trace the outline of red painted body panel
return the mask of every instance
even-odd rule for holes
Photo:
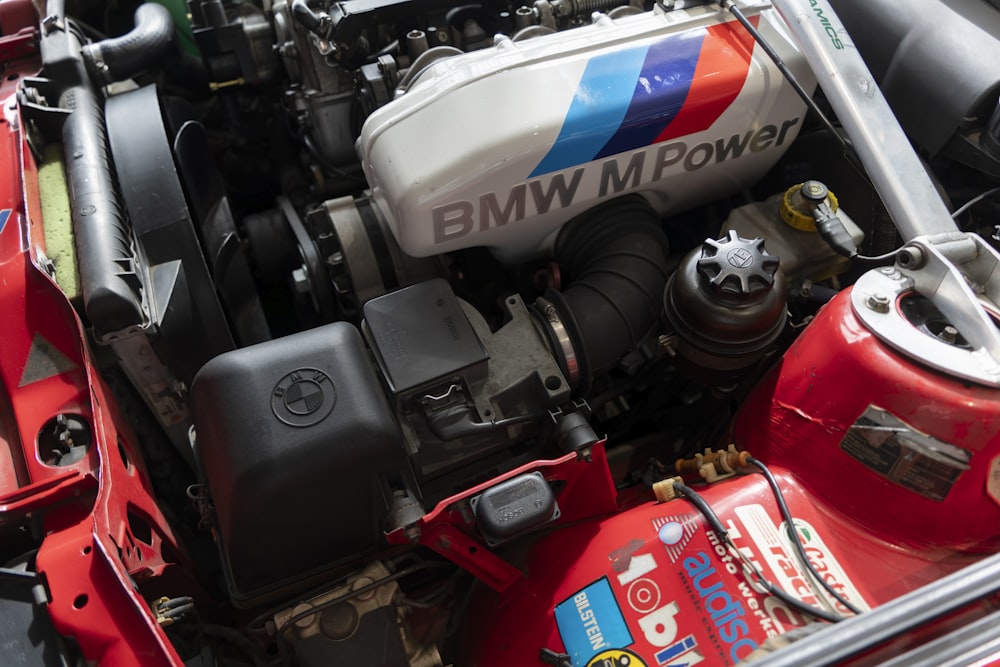
[[[597,622],[614,623],[619,613],[628,628],[633,643],[609,647],[631,651],[648,665],[694,665],[700,655],[704,665],[731,665],[769,638],[804,622],[802,615],[771,596],[754,591],[741,571],[741,565],[706,526],[699,512],[684,499],[663,503],[650,502],[610,518],[586,522],[556,531],[535,544],[526,562],[529,592],[507,604],[485,595],[476,614],[491,621],[476,624],[475,666],[481,667],[531,663],[542,647],[573,655],[581,642],[573,643],[565,623],[558,623],[554,609],[604,577],[608,581],[618,607],[596,611]],[[856,605],[873,607],[971,563],[976,557],[937,550],[921,552],[901,548],[872,537],[841,515],[820,504],[787,471],[775,469],[792,513],[806,530],[800,532],[814,565],[843,596]],[[721,517],[737,547],[771,579],[806,603],[817,604],[821,594],[815,583],[810,586],[787,541],[782,541],[781,519],[773,496],[761,475],[752,474],[724,480],[701,490],[703,496]],[[577,650],[574,665],[587,665],[593,656]],[[683,526],[673,537],[659,531],[668,523]]]
[[[477,536],[467,500],[499,483],[526,473],[540,472],[548,483],[563,486],[557,501],[564,509],[553,525],[562,525],[617,511],[616,492],[607,463],[603,442],[594,446],[589,457],[585,459],[573,452],[555,460],[532,462],[441,501],[436,507],[417,522],[419,529],[418,541],[469,571],[491,588],[509,596],[520,590],[524,582],[522,572],[490,550],[481,537]],[[409,539],[401,528],[386,535],[390,543],[404,544]]]
[[[154,499],[149,479],[135,449],[135,437],[117,410],[93,362],[81,322],[65,296],[40,266],[44,245],[36,167],[13,102],[19,78],[37,73],[37,63],[29,59],[7,63],[0,89],[3,112],[0,125],[0,211],[6,223],[0,225],[0,446],[0,508],[4,526],[18,526],[34,520],[45,535],[36,557],[37,570],[44,576],[51,598],[48,610],[57,631],[76,640],[89,663],[118,667],[181,664],[135,584],[164,573],[180,560],[176,541]],[[64,466],[48,465],[39,454],[38,433],[49,419],[65,413],[81,416],[91,425],[93,443],[81,461]],[[57,371],[32,368],[31,354],[57,354],[62,360]],[[16,15],[4,1],[5,16]]]
[[[902,358],[865,329],[853,314],[847,291],[828,304],[766,379],[757,386],[737,418],[733,440],[763,460],[790,468],[808,490],[872,533],[887,540],[922,549],[937,546],[995,552],[998,541],[996,526],[1000,524],[1000,506],[987,495],[987,484],[1000,454],[1000,390],[966,384]],[[847,430],[870,405],[880,406],[917,430],[972,454],[966,471],[960,473],[942,501],[928,498],[879,474],[843,451],[841,444]]]

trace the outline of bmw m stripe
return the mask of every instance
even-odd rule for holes
[[[653,43],[595,57],[588,61],[556,141],[530,175],[534,177],[708,129],[736,99],[746,80],[753,49],[753,38],[735,21],[673,35]],[[754,24],[759,24],[759,17],[752,17]]]

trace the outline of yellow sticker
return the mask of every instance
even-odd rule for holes
[[[588,663],[586,667],[648,667],[643,659],[631,651],[623,649],[607,649],[594,656]]]

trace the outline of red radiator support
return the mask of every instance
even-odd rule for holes
[[[16,22],[36,20],[30,2],[0,0],[0,18],[7,36],[0,41],[0,59],[7,60],[0,83],[0,331],[0,540],[32,525],[44,535],[34,562],[50,597],[46,607],[56,631],[75,640],[88,664],[121,667],[150,667],[182,664],[140,592],[144,583],[178,569],[179,551],[174,535],[154,499],[150,480],[140,457],[137,439],[118,411],[91,358],[81,323],[70,303],[43,268],[45,244],[35,161],[29,148],[14,95],[22,77],[37,75],[39,65],[32,55],[33,33]],[[70,415],[87,423],[91,443],[81,460],[57,466],[41,451],[39,435],[57,415]]]

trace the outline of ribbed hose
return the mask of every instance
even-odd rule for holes
[[[596,11],[605,12],[620,5],[625,5],[629,4],[620,0],[574,0],[573,4],[574,12],[574,16],[589,18],[589,15]]]
[[[80,35],[76,30],[56,28],[42,34],[40,49],[45,70],[65,86],[59,94],[58,106],[68,110],[62,129],[62,139],[73,226],[85,313],[98,336],[141,326],[145,320],[140,298],[141,286],[133,270],[133,244],[117,196],[106,139],[102,100],[92,85],[81,55]],[[64,0],[48,0],[45,15],[57,17],[56,27],[65,22]]]
[[[84,46],[81,51],[89,70],[96,80],[106,84],[127,79],[158,63],[172,48],[175,36],[175,30],[169,10],[164,6],[150,2],[140,5],[134,13],[135,28],[126,34]]]
[[[67,177],[72,206],[72,214],[85,312],[98,334],[120,331],[143,323],[144,318],[139,296],[139,284],[132,270],[133,251],[128,229],[116,196],[106,141],[101,100],[88,86],[76,86],[66,90],[60,102],[61,106],[72,110],[65,122],[62,133]]]
[[[664,288],[668,278],[667,262],[668,244],[655,212],[640,196],[619,199],[589,211],[567,225],[556,240],[555,256],[569,285],[561,292],[549,289],[544,297],[554,308],[568,337],[579,372],[578,390],[586,394],[593,375],[610,369],[647,336],[658,320]],[[567,348],[553,329],[551,312],[546,315],[542,304],[543,322],[565,372],[574,364],[563,351]]]

